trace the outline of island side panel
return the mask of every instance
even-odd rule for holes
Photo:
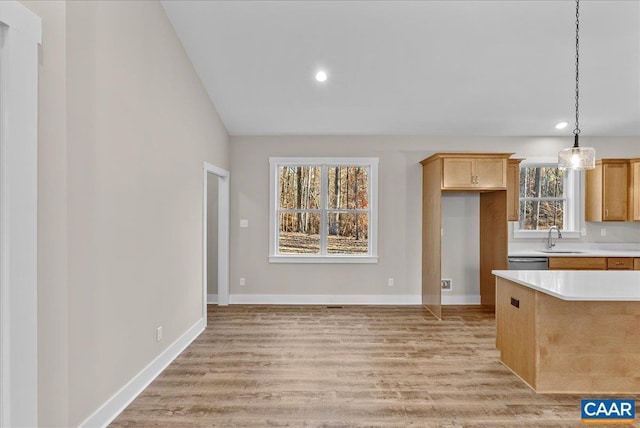
[[[538,335],[538,361],[537,392],[636,394],[640,392],[640,301],[613,302],[566,301],[538,292],[536,328]]]
[[[536,292],[528,288],[499,277],[496,280],[496,319],[497,331],[496,344],[500,352],[500,360],[507,367],[533,388],[536,389],[536,325],[535,321],[536,299]]]

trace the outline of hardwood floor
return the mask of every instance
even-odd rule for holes
[[[438,321],[420,307],[357,307],[332,308],[316,306],[209,306],[208,328],[112,423],[111,427],[149,426],[302,427],[578,427],[580,421],[580,396],[536,394],[499,362],[495,342],[495,320],[493,314],[479,307],[443,307],[444,321]]]

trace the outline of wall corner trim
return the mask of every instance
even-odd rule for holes
[[[0,2],[0,22],[3,23],[24,34],[34,42],[38,44],[42,44],[42,23],[41,18],[26,7],[15,0],[4,0]]]
[[[92,414],[79,425],[79,427],[106,427],[179,355],[183,352],[185,348],[203,332],[206,326],[206,318],[201,318],[180,337],[152,361]]]

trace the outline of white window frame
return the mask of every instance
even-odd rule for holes
[[[378,263],[377,245],[378,227],[378,158],[351,157],[269,157],[270,167],[270,194],[269,245],[269,263]],[[322,168],[321,181],[321,206],[319,210],[321,214],[321,226],[320,231],[321,247],[327,240],[326,220],[328,208],[327,193],[325,180],[327,176],[326,169],[330,166],[359,166],[369,168],[369,220],[368,243],[368,254],[364,255],[358,254],[278,254],[278,230],[279,170],[281,166],[318,166]]]
[[[580,238],[580,231],[582,214],[581,203],[583,199],[583,175],[581,171],[570,170],[566,170],[563,186],[566,199],[564,218],[565,228],[561,230],[563,238]],[[546,158],[527,158],[520,164],[520,168],[529,167],[558,166],[557,158]],[[519,220],[514,227],[514,238],[544,238],[548,236],[548,230],[519,230]],[[518,196],[518,210],[520,210],[520,193]],[[518,180],[518,192],[520,192],[520,184]]]

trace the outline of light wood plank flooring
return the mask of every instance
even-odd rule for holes
[[[537,395],[500,363],[495,344],[495,320],[493,314],[479,307],[443,307],[444,321],[437,321],[420,307],[357,307],[331,308],[316,306],[209,306],[208,328],[113,422],[112,427],[147,426],[298,427],[580,427],[580,396],[560,395]]]

